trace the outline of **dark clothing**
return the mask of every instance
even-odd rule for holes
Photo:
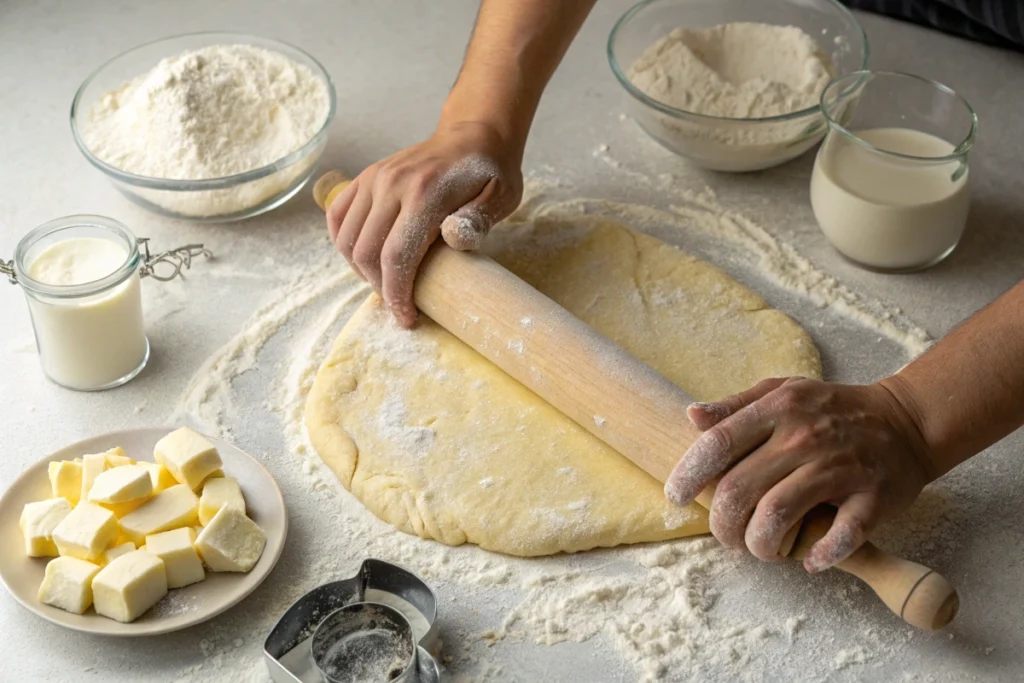
[[[1024,51],[1024,0],[840,0],[851,8],[880,14],[935,28],[941,31],[991,45]]]

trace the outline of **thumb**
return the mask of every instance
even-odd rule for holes
[[[706,431],[744,407],[762,398],[790,380],[781,378],[765,379],[753,387],[743,392],[729,396],[717,402],[697,402],[690,405],[687,410],[688,417],[695,426],[702,431]]]
[[[476,197],[445,218],[441,225],[441,233],[444,240],[450,247],[462,251],[474,250],[478,248],[495,222],[502,217],[500,209],[501,187],[498,178],[492,177]]]

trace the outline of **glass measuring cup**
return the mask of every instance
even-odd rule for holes
[[[977,132],[977,116],[966,99],[940,83],[909,74],[860,70],[834,79],[821,94],[821,106],[829,131],[818,153],[811,181],[811,205],[824,235],[843,256],[862,267],[883,272],[910,272],[927,268],[941,262],[955,249],[962,235],[970,206],[968,156]]]

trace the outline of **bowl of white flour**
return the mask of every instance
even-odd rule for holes
[[[198,221],[230,221],[257,215],[283,204],[309,180],[325,147],[336,106],[335,88],[327,72],[312,56],[297,48],[274,40],[234,33],[198,33],[159,40],[127,51],[99,67],[81,85],[72,103],[71,124],[74,140],[88,161],[105,173],[127,198],[158,214]]]
[[[629,10],[613,28],[608,41],[608,56],[613,72],[627,93],[630,116],[658,143],[699,166],[717,171],[753,171],[769,168],[791,160],[817,145],[827,128],[819,106],[819,96],[834,75],[865,69],[869,53],[866,35],[854,16],[836,0],[644,0]]]

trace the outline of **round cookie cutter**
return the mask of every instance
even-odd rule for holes
[[[274,683],[347,683],[356,679],[369,669],[379,673],[381,681],[396,681],[400,683],[437,683],[441,681],[440,668],[435,656],[440,646],[436,597],[426,583],[404,568],[377,559],[366,559],[354,577],[317,587],[300,598],[287,610],[271,631],[264,645],[264,659]],[[413,630],[413,622],[428,624],[426,632],[416,641]],[[367,598],[367,591],[374,591],[373,597]]]

